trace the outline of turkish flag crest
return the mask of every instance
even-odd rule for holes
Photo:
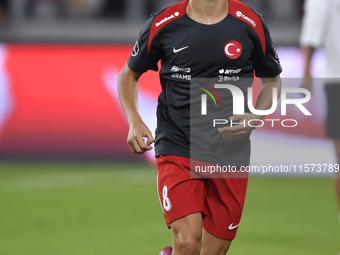
[[[240,57],[242,53],[242,46],[238,41],[234,40],[227,42],[225,46],[224,47],[224,52],[227,57],[231,59],[236,59]]]

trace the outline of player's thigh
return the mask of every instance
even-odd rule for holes
[[[231,240],[227,240],[216,237],[211,234],[204,229],[203,228],[202,241],[202,246],[200,255],[225,255],[228,250],[230,246],[232,241]]]
[[[243,210],[247,187],[248,179],[246,178],[216,178],[207,180],[207,193],[205,202],[204,215],[207,215],[203,220],[203,228],[212,235],[224,240],[232,240],[235,238],[240,222]]]
[[[190,159],[176,156],[169,155],[167,156],[161,156],[157,158],[157,185],[159,198],[166,222],[169,228],[170,228],[171,223],[184,217],[196,213],[201,214],[204,208],[206,188],[205,180],[201,179],[196,179],[190,178]]]

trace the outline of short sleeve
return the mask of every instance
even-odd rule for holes
[[[156,41],[156,38],[149,38],[150,30],[154,17],[152,16],[146,23],[139,35],[139,37],[136,42],[127,63],[132,70],[136,72],[143,73],[150,70],[158,71],[158,66],[157,64],[159,60],[159,52]],[[149,44],[149,39],[151,41]]]
[[[264,18],[260,15],[264,32],[264,43],[258,37],[255,41],[254,46],[252,57],[252,61],[254,70],[257,77],[272,77],[278,75],[282,72],[282,68],[280,64],[279,58],[273,44],[268,27]]]

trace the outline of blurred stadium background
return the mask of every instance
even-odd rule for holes
[[[152,152],[145,156],[132,155],[126,144],[127,125],[117,97],[116,81],[119,71],[126,61],[141,28],[151,13],[178,1],[170,0],[0,0],[0,255],[72,254],[117,254],[121,255],[138,254],[142,255],[157,254],[162,247],[171,244],[171,236],[165,225],[157,197]],[[331,173],[312,175],[306,175],[301,178],[251,178],[243,220],[237,238],[230,251],[230,255],[247,254],[307,255],[336,254],[340,251],[339,226]],[[331,142],[324,138],[325,97],[323,91],[322,79],[315,79],[315,93],[306,107],[313,113],[313,117],[304,117],[294,107],[288,108],[287,119],[298,118],[299,124],[298,128],[284,129],[279,127],[258,129],[253,134],[252,165],[266,164],[281,165],[319,163],[336,163]],[[298,46],[303,6],[303,0],[243,0],[265,16],[284,69],[284,86],[297,86],[302,75],[302,59]],[[140,96],[141,114],[150,127],[155,127],[155,108],[160,90],[155,72],[148,72],[140,81]],[[315,58],[313,69],[315,77],[322,77],[324,68],[323,52],[319,51]]]

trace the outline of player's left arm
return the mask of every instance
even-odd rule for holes
[[[273,101],[272,94],[273,96],[273,88],[277,88],[277,96],[279,99],[281,92],[281,79],[279,74],[282,72],[282,68],[280,64],[279,59],[273,44],[268,27],[264,18],[259,14],[262,24],[262,33],[251,30],[250,34],[250,38],[252,38],[254,43],[254,48],[252,54],[252,62],[254,71],[256,76],[261,78],[262,86],[255,108],[258,110],[267,110],[271,108]],[[220,128],[218,131],[223,134],[223,137],[228,140],[238,140],[247,137],[265,116],[261,116],[250,113],[246,113],[243,115],[235,115],[230,117],[234,122],[239,120],[242,124],[236,126]],[[259,121],[251,121],[249,127],[249,120],[257,119]]]
[[[241,124],[231,127],[218,128],[218,132],[222,134],[224,139],[235,141],[233,140],[238,140],[247,137],[251,132],[259,123],[266,115],[256,115],[252,113],[246,113],[243,115],[236,115],[229,117],[233,122],[237,121],[241,121]],[[271,77],[261,78],[262,84],[261,90],[257,100],[256,107],[254,107],[258,110],[267,110],[271,108],[273,101],[272,95],[273,88],[277,88],[278,93],[277,94],[278,99],[281,93],[281,85],[282,87],[281,79],[279,75],[275,76],[276,77]],[[255,119],[258,121],[251,121],[251,126],[248,125],[248,121]]]

